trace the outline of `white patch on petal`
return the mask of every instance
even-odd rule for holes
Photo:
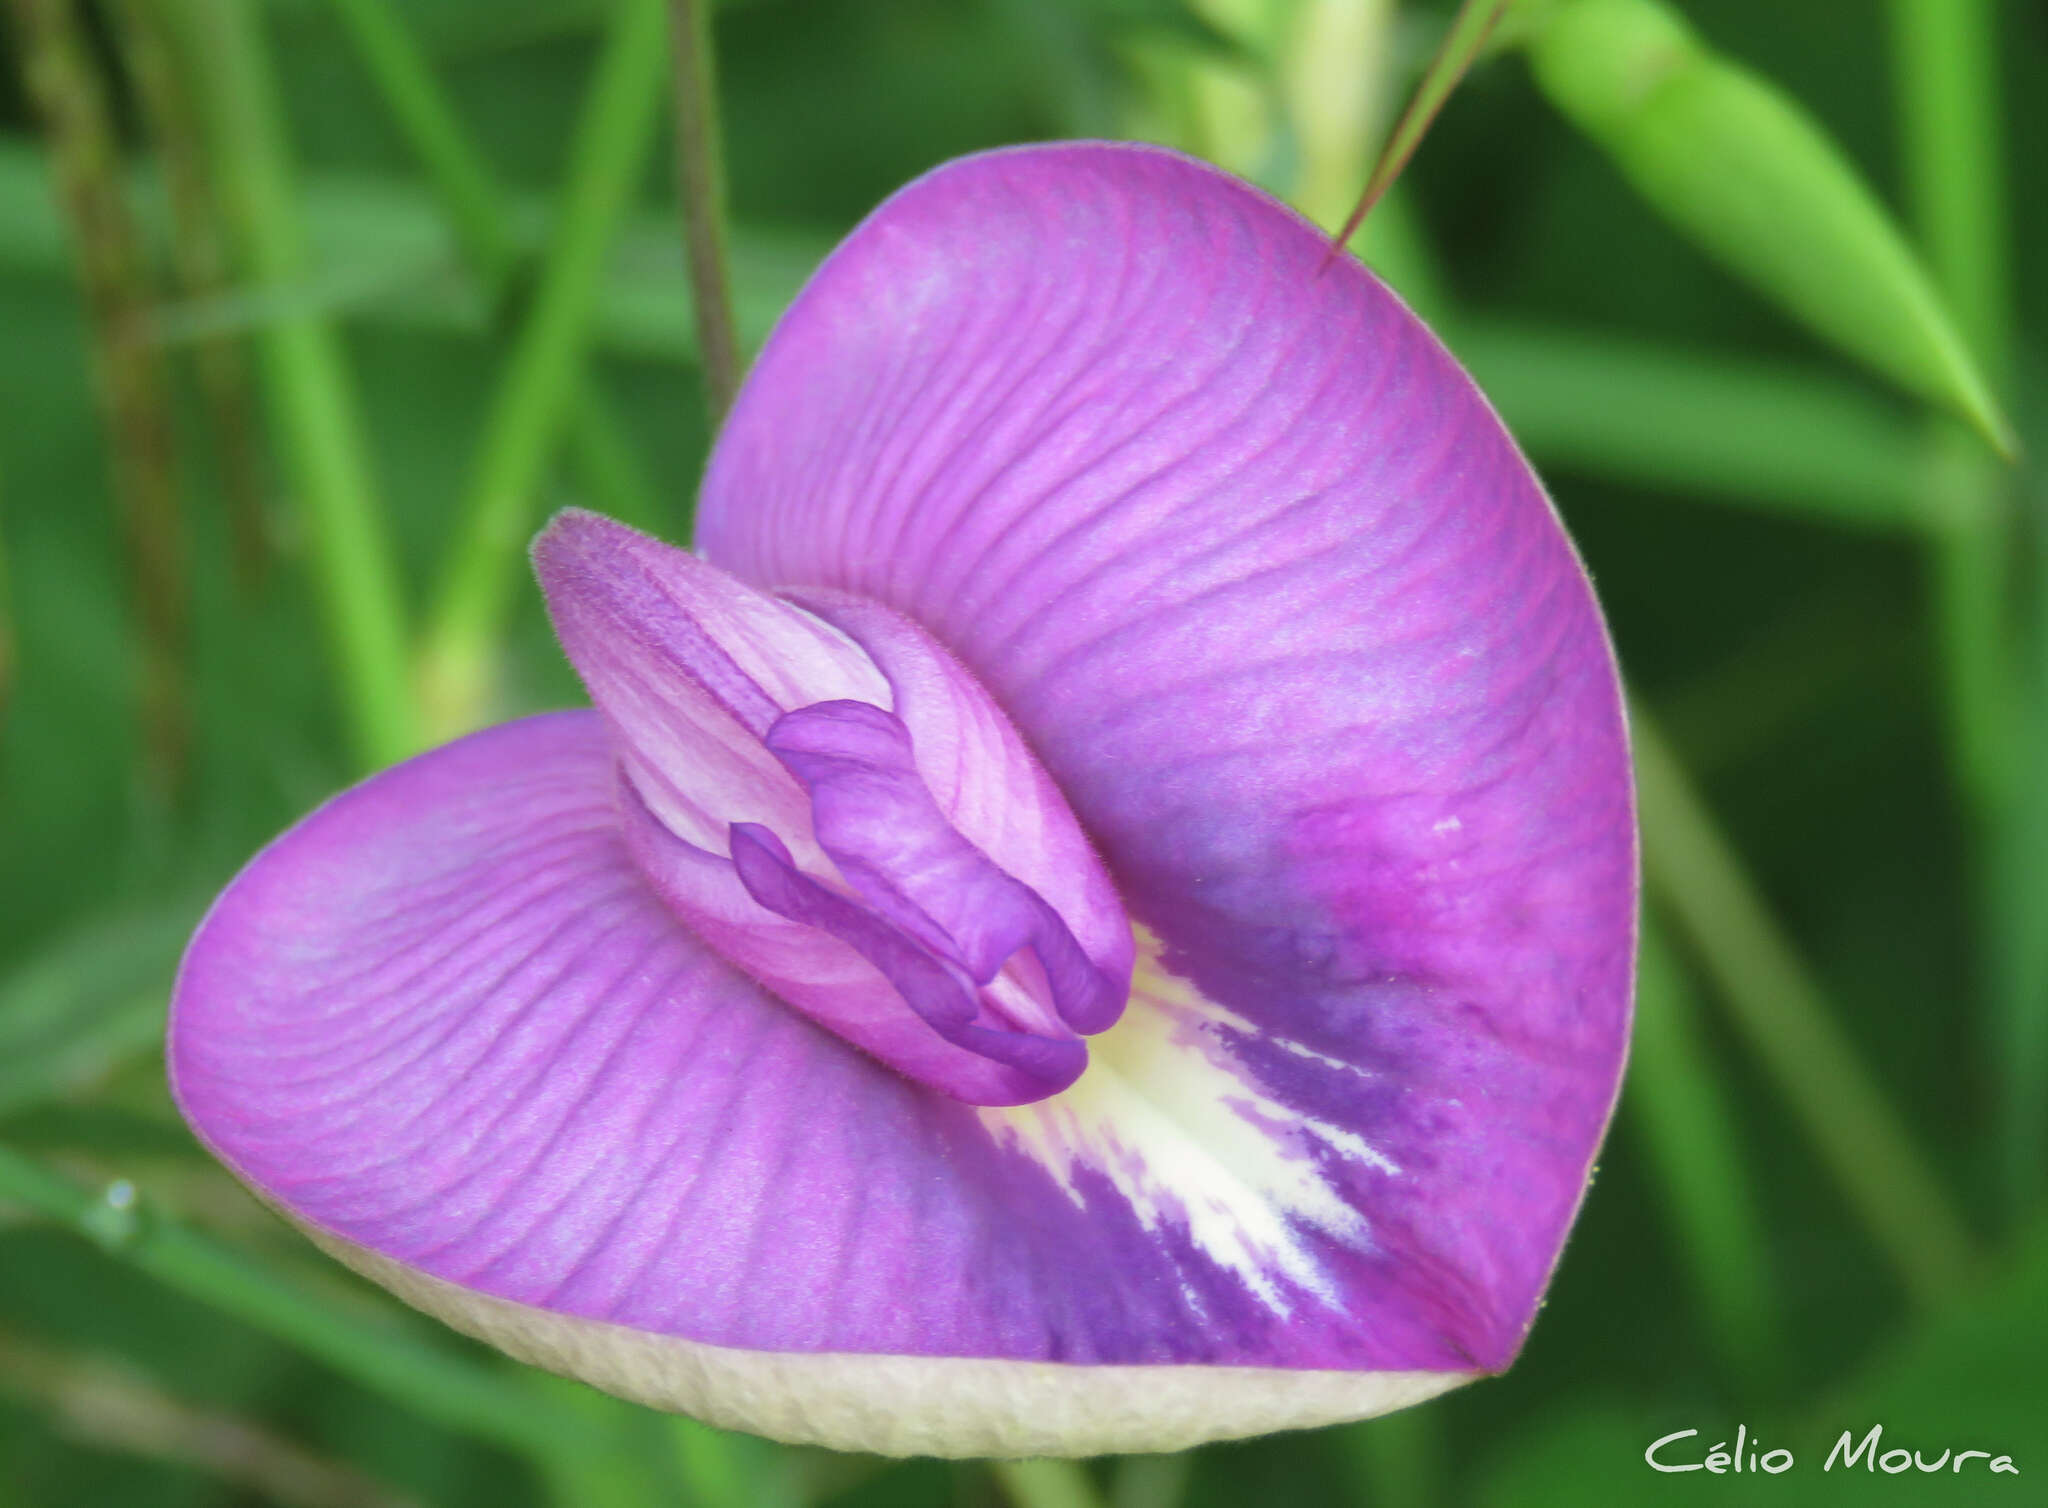
[[[1393,1174],[1399,1169],[1355,1132],[1308,1117],[1269,1098],[1247,1075],[1221,1037],[1224,1029],[1260,1036],[1252,1026],[1159,965],[1159,942],[1141,929],[1129,1006],[1116,1026],[1089,1039],[1090,1065],[1076,1084],[1051,1099],[1020,1107],[983,1109],[982,1119],[1004,1144],[1041,1162],[1077,1202],[1076,1169],[1084,1166],[1107,1178],[1149,1230],[1182,1225],[1205,1256],[1237,1274],[1267,1305],[1284,1314],[1290,1309],[1280,1279],[1334,1304],[1330,1282],[1299,1236],[1302,1224],[1361,1248],[1371,1240],[1361,1215],[1324,1180],[1314,1155],[1317,1140],[1343,1157]],[[1265,1035],[1264,1039],[1296,1055],[1349,1072],[1354,1068],[1298,1043]]]

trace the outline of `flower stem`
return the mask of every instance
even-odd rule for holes
[[[445,1427],[495,1444],[529,1458],[555,1456],[578,1449],[564,1440],[553,1411],[518,1381],[392,1330],[364,1323],[360,1315],[338,1313],[253,1259],[147,1208],[130,1184],[118,1181],[99,1194],[7,1147],[0,1145],[0,1198],[70,1228],[158,1281],[303,1351],[354,1381]]]
[[[534,493],[564,425],[590,338],[593,308],[608,253],[646,159],[665,75],[662,0],[625,0],[614,10],[573,149],[570,182],[531,306],[496,394],[473,471],[459,529],[422,651],[420,682],[430,724],[437,735],[448,736],[474,726],[489,699],[493,642],[510,603],[515,572],[531,524]]]
[[[403,757],[419,747],[418,720],[408,681],[403,605],[346,357],[336,331],[319,313],[284,302],[261,336],[271,406],[308,525],[330,647],[340,677],[343,702],[360,762],[373,767]],[[182,0],[174,12],[189,27],[190,55],[205,61],[215,162],[250,279],[261,289],[280,290],[305,278],[310,260],[297,208],[284,121],[257,14],[250,0]]]
[[[119,150],[104,81],[72,0],[12,0],[27,82],[47,128],[53,170],[92,329],[113,484],[135,606],[139,714],[152,784],[166,796],[180,784],[189,740],[187,693],[185,547],[176,486],[168,396],[160,351],[146,336],[153,295],[142,244],[124,194]]]
[[[724,227],[725,203],[710,0],[670,0],[676,119],[676,171],[706,399],[714,432],[737,394],[742,367],[732,306]]]
[[[1632,714],[1646,879],[1719,987],[1735,1024],[1772,1077],[1847,1199],[1916,1301],[1931,1308],[1966,1287],[1977,1261],[1973,1241],[1925,1159],[1839,1029],[1820,987],[1776,924],[1648,712],[1637,706]]]

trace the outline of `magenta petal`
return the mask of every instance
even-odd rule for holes
[[[1072,1034],[1101,1031],[1118,1017],[1128,989],[1133,936],[1118,898],[1065,803],[1001,713],[964,671],[900,615],[841,596],[811,607],[756,590],[699,558],[596,515],[572,511],[555,518],[535,544],[534,560],[563,644],[613,731],[625,775],[620,807],[629,851],[677,917],[722,956],[818,1022],[941,1093],[975,1103],[1009,1105],[1055,1093],[1079,1073],[1086,1056]],[[729,856],[727,833],[757,834]],[[867,909],[839,893],[850,884]]]
[[[1051,1003],[1066,1026],[1083,1033],[1101,1032],[1121,1014],[1129,984],[1128,970],[1118,976],[1095,968],[1055,910],[1028,886],[1005,873],[947,822],[918,772],[909,734],[900,718],[867,703],[827,702],[786,714],[768,731],[767,746],[811,794],[814,831],[836,868],[868,905],[955,959],[976,983],[987,985],[1021,948],[1031,948],[1049,983]]]
[[[1158,149],[1082,144],[1003,151],[946,166],[891,199],[827,261],[763,351],[718,443],[699,509],[706,556],[766,586],[844,590],[890,605],[932,632],[1000,702],[1102,850],[1132,915],[1161,939],[1164,965],[1218,1008],[1202,1037],[1284,1114],[1313,1116],[1381,1159],[1332,1154],[1317,1166],[1388,1258],[1383,1301],[1492,1368],[1517,1349],[1581,1195],[1617,1086],[1628,1024],[1636,880],[1631,787],[1616,670],[1586,579],[1542,490],[1482,397],[1437,341],[1380,284],[1292,213],[1212,169]]]
[[[990,1023],[979,1002],[976,978],[897,926],[802,874],[772,832],[753,824],[735,824],[731,852],[741,879],[754,899],[777,914],[825,932],[850,946],[889,980],[903,1000],[946,1041],[1011,1072],[993,1073],[978,1063],[967,1093],[955,1095],[978,1104],[1007,1105],[1034,1102],[1070,1086],[1087,1064],[1086,1048],[1075,1038],[1017,1029],[1010,1023]],[[933,1087],[953,1088],[951,1073]]]
[[[624,852],[615,816],[613,759],[596,715],[567,712],[493,728],[394,768],[337,797],[269,846],[221,896],[187,952],[173,1000],[167,1057],[179,1106],[202,1140],[239,1176],[328,1247],[422,1306],[521,1355],[642,1399],[732,1425],[846,1448],[955,1454],[1150,1449],[1370,1413],[1430,1395],[1470,1375],[1457,1343],[1385,1298],[1373,1277],[1388,1261],[1304,1225],[1189,1232],[1171,1213],[1212,1197],[1250,1211],[1242,1158],[1227,1172],[1159,1111],[1188,1087],[1185,1073],[1149,1082],[1135,1057],[1090,1075],[1058,1099],[1016,1111],[977,1110],[931,1095],[820,1029],[723,964],[671,917]],[[1179,1017],[1186,1002],[1143,981],[1135,1007],[1154,1025]],[[1155,1149],[1175,1152],[1176,1180],[1151,1186],[1132,1159]],[[1106,1107],[1117,1114],[1111,1141],[1089,1144],[1085,1123]],[[1116,1100],[1123,1075],[1143,1093]]]

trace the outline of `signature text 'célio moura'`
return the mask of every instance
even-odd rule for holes
[[[1976,1471],[2015,1475],[2020,1473],[2011,1456],[1984,1450],[1944,1448],[1937,1455],[1924,1450],[1883,1447],[1883,1425],[1874,1425],[1858,1440],[1850,1429],[1841,1432],[1823,1465],[1823,1470],[1862,1468],[1894,1475],[1913,1470],[1925,1473]],[[1686,1429],[1658,1438],[1645,1450],[1644,1460],[1654,1469],[1665,1474],[1705,1470],[1714,1474],[1752,1472],[1780,1475],[1796,1465],[1792,1451],[1781,1447],[1767,1450],[1739,1424],[1732,1452],[1727,1441],[1716,1441],[1702,1458],[1697,1448],[1683,1443],[1699,1436],[1698,1429]]]

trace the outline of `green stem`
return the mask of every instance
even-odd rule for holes
[[[1994,383],[2002,372],[2010,299],[2004,247],[2004,195],[1999,161],[1994,8],[1984,0],[1891,0],[1891,28],[1909,198],[1940,289]],[[1931,429],[1921,472],[1935,530],[1937,596],[1952,742],[1966,797],[1985,824],[1995,823],[2006,802],[2010,782],[2012,669],[2005,637],[2010,620],[2010,517],[1997,468],[1981,450],[1947,425]]]
[[[328,0],[387,107],[436,186],[463,253],[494,299],[505,295],[520,258],[487,164],[473,147],[422,50],[388,0]]]
[[[408,682],[403,605],[347,362],[338,334],[324,318],[306,309],[287,309],[263,328],[261,337],[271,405],[307,522],[328,636],[359,760],[370,767],[400,759],[420,746],[418,718]],[[192,54],[208,62],[214,155],[249,275],[259,289],[281,290],[307,276],[309,264],[281,107],[253,0],[182,0],[179,9],[191,30]]]
[[[496,394],[473,471],[457,536],[422,651],[422,689],[433,731],[446,736],[473,726],[489,699],[493,642],[511,600],[516,568],[532,522],[534,492],[568,416],[587,347],[606,258],[648,154],[665,76],[662,0],[625,0],[615,9],[572,152],[570,183],[528,316]]]
[[[4,525],[4,513],[0,513],[0,737],[4,737],[18,669],[18,654]]]
[[[166,1286],[213,1307],[319,1360],[347,1378],[447,1428],[488,1441],[529,1458],[556,1458],[579,1450],[563,1440],[556,1413],[518,1381],[401,1334],[363,1322],[360,1315],[338,1313],[254,1260],[141,1205],[134,1187],[122,1180],[97,1193],[0,1145],[0,1198],[68,1227]]]
[[[2048,986],[2035,937],[2048,910],[2048,865],[2021,847],[2034,839],[2025,810],[2039,779],[2024,779],[2023,742],[2047,713],[2010,637],[2021,599],[2010,481],[1984,451],[1948,426],[1934,426],[1926,438],[1928,495],[1935,524],[1935,576],[1951,740],[1963,794],[1975,820],[1982,861],[1976,885],[1992,1003],[1990,1043],[1998,1064],[2001,1180],[2015,1215],[2023,1217],[2042,1193],[2048,1158]],[[2006,368],[2012,312],[2005,186],[2001,150],[1997,7],[1989,0],[1891,0],[1891,29],[1908,194],[1937,279],[1995,382]],[[2048,577],[2039,577],[2034,595],[2048,589]]]
[[[1487,38],[1510,6],[1512,0],[1464,0],[1414,93],[1390,132],[1377,163],[1355,205],[1333,238],[1335,246],[1346,246],[1380,198],[1395,181],[1423,140],[1436,116],[1485,45]]]
[[[1625,1110],[1646,1149],[1673,1228],[1677,1259],[1696,1292],[1709,1344],[1721,1353],[1730,1380],[1749,1390],[1768,1389],[1778,1372],[1769,1264],[1757,1203],[1743,1165],[1735,1112],[1726,1100],[1698,1022],[1698,1003],[1654,913],[1645,917],[1640,941],[1637,1002]]]
[[[1780,930],[1647,711],[1637,706],[1632,715],[1646,879],[1719,987],[1735,1024],[1772,1077],[1830,1173],[1915,1300],[1933,1307],[1967,1286],[1977,1263],[1972,1238],[1925,1159],[1839,1029],[1822,990]]]
[[[732,1436],[686,1416],[678,1415],[667,1421],[677,1469],[688,1489],[688,1501],[692,1508],[748,1508],[755,1495]]]
[[[1194,1453],[1183,1452],[1178,1454],[1125,1456],[1115,1466],[1109,1496],[1109,1508],[1178,1508],[1185,1501],[1198,1458]]]
[[[594,507],[647,532],[661,532],[667,513],[620,416],[606,400],[597,372],[586,372],[570,418],[569,455]]]
[[[1074,1461],[1054,1459],[991,1461],[989,1468],[1004,1494],[1016,1508],[1102,1508],[1102,1499],[1083,1467]]]
[[[134,79],[162,175],[170,222],[169,244],[175,281],[181,298],[206,299],[221,296],[230,289],[231,268],[219,204],[209,167],[190,59],[181,56],[160,0],[122,0],[117,12],[122,53]],[[245,593],[255,591],[267,573],[271,553],[253,397],[243,343],[232,333],[219,332],[194,342],[194,364],[226,502],[238,580]]]
[[[1994,377],[2005,368],[2011,308],[2004,177],[2001,161],[1996,0],[1891,0],[1891,34],[1903,129],[1901,142],[1909,200],[1933,271],[1966,337]]]
[[[1441,1414],[1434,1410],[1413,1408],[1358,1423],[1333,1432],[1345,1455],[1345,1475],[1358,1485],[1354,1501],[1373,1504],[1378,1508],[1425,1508],[1443,1500],[1444,1446]]]
[[[485,286],[487,302],[502,310],[508,308],[525,259],[504,200],[488,164],[471,140],[433,71],[427,55],[388,0],[329,0],[383,99],[433,183],[469,266]],[[587,372],[570,416],[570,453],[593,503],[606,512],[648,530],[658,527],[660,510],[619,421]]]
[[[152,785],[167,796],[181,781],[189,740],[187,683],[185,551],[172,445],[172,427],[161,353],[145,335],[154,295],[139,235],[124,194],[122,167],[105,85],[73,0],[12,0],[27,83],[46,125],[51,157],[90,324],[113,486],[135,607],[133,629],[139,666],[138,707]]]
[[[678,191],[685,235],[686,258],[694,301],[706,399],[714,432],[729,409],[739,388],[742,370],[727,268],[724,189],[710,4],[707,0],[671,0],[670,34],[674,60]]]

